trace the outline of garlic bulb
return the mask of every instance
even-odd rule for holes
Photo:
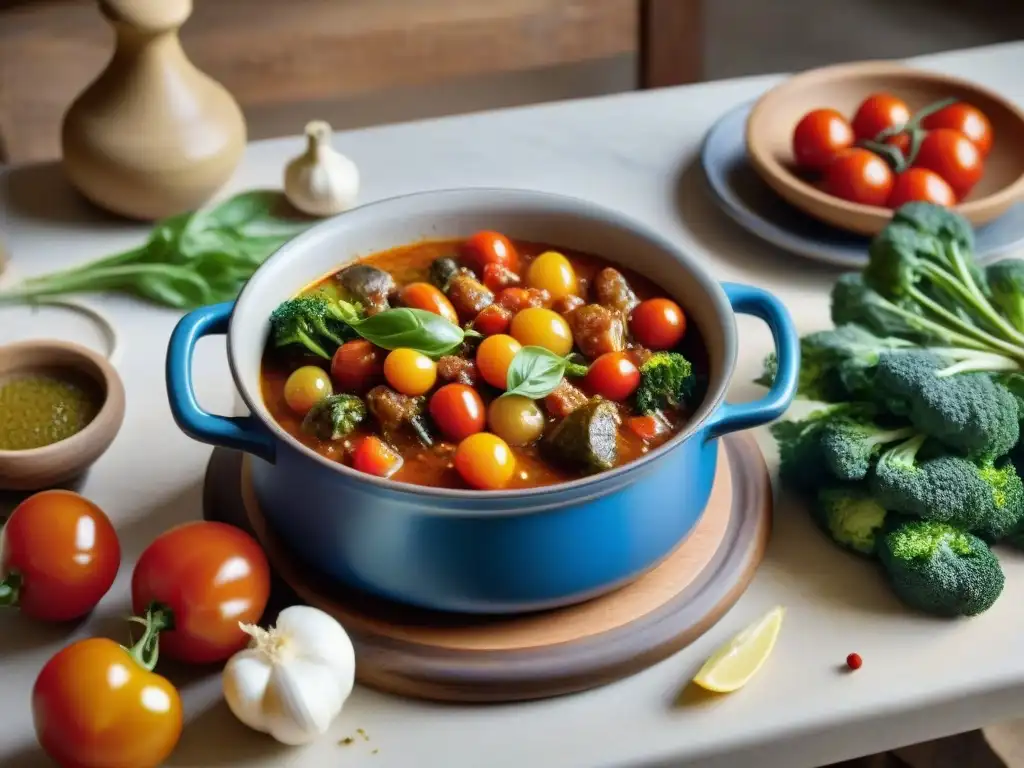
[[[332,128],[324,121],[312,121],[306,125],[307,150],[287,164],[284,179],[284,193],[289,202],[297,209],[311,216],[325,217],[337,214],[352,207],[356,201],[360,180],[357,166],[348,158],[331,147]]]
[[[250,647],[235,654],[224,668],[222,679],[224,696],[230,709],[240,721],[257,731],[267,733],[281,743],[295,745],[307,743],[327,731],[340,712],[354,686],[355,656],[352,643],[342,626],[330,615],[309,606],[292,606],[280,613],[275,627],[266,630],[254,625],[240,625],[253,638]]]

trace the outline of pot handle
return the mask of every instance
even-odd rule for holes
[[[796,395],[800,366],[800,346],[799,337],[786,307],[772,294],[757,287],[736,283],[723,283],[722,287],[735,313],[752,315],[762,320],[768,325],[773,338],[777,363],[776,376],[767,394],[754,402],[734,404],[725,402],[712,417],[706,429],[707,439],[713,439],[731,432],[748,429],[774,421],[783,415]]]
[[[271,436],[253,416],[229,417],[207,413],[198,404],[193,386],[192,369],[193,357],[196,344],[201,337],[227,333],[234,302],[226,302],[196,309],[183,317],[178,323],[171,335],[166,360],[166,385],[171,412],[179,428],[195,440],[215,446],[244,451],[270,462],[274,461],[274,442]]]

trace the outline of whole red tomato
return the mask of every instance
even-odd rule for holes
[[[249,637],[239,627],[239,623],[257,623],[264,611],[269,596],[270,580],[268,563],[259,545],[252,537],[230,525],[214,522],[193,522],[171,529],[154,540],[139,558],[132,576],[132,602],[135,613],[140,616],[155,604],[170,614],[173,628],[160,631],[160,649],[163,654],[178,661],[193,663],[210,663],[225,660],[248,643]]]
[[[934,172],[923,168],[911,168],[897,175],[887,204],[891,209],[896,209],[909,202],[916,201],[927,202],[942,206],[949,207],[956,203],[956,198],[952,189],[944,179]]]
[[[976,146],[963,134],[955,130],[943,128],[929,131],[922,142],[913,163],[915,167],[924,168],[935,172],[949,184],[959,201],[966,197],[982,176],[984,168],[981,154]]]
[[[852,129],[857,140],[874,140],[881,132],[894,127],[906,124],[911,119],[911,113],[905,102],[887,93],[876,93],[867,97],[858,108],[852,121]]]
[[[929,130],[944,128],[955,130],[965,135],[977,148],[983,159],[989,154],[993,141],[993,130],[990,122],[983,112],[965,102],[956,102],[922,119],[922,127]]]
[[[803,116],[795,128],[792,141],[794,158],[798,166],[811,170],[822,170],[842,151],[852,146],[855,140],[853,131],[848,121],[838,112],[832,109],[816,109]]]
[[[612,401],[623,401],[632,395],[639,386],[641,376],[638,368],[625,352],[608,352],[601,355],[590,365],[583,382],[585,388],[590,392]]]
[[[25,615],[42,621],[67,621],[79,618],[90,612],[111,587],[120,566],[120,547],[117,535],[109,519],[98,506],[76,493],[65,490],[47,490],[31,496],[16,507],[0,534],[0,606],[18,606]]]
[[[518,270],[518,254],[516,249],[509,239],[500,233],[491,231],[479,231],[464,242],[462,249],[462,254],[468,265],[478,270],[482,271],[487,264],[498,264],[514,272]]]
[[[355,339],[342,344],[334,353],[330,367],[331,379],[339,391],[360,394],[366,392],[376,384],[383,380],[383,363],[385,355],[380,349],[368,341],[361,339]]]
[[[687,328],[687,318],[680,306],[670,299],[662,298],[652,298],[642,302],[633,309],[629,323],[632,334],[640,344],[652,350],[668,350],[680,343],[685,335]]]
[[[179,694],[170,682],[151,671],[156,662],[156,653],[140,647],[146,638],[130,651],[106,638],[91,638],[70,645],[51,658],[40,672],[33,687],[31,703],[34,726],[40,746],[57,764],[70,768],[152,768],[163,763],[177,745],[182,729],[182,705]]]
[[[893,173],[888,164],[879,156],[865,149],[853,148],[842,153],[826,170],[824,186],[828,193],[845,200],[856,203],[874,206],[883,206],[887,203],[893,184]]]

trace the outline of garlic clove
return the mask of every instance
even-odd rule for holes
[[[273,667],[267,664],[265,656],[261,651],[249,649],[239,652],[228,661],[222,676],[222,688],[226,703],[239,720],[251,728],[265,733],[263,707],[262,699],[270,681]]]
[[[270,734],[281,743],[296,745],[307,743],[327,731],[341,710],[344,698],[339,692],[336,682],[323,674],[323,670],[318,664],[300,659],[294,659],[274,667],[267,693],[263,701],[263,715]]]
[[[297,605],[285,609],[279,614],[276,625],[277,631],[290,640],[295,654],[308,658],[315,658],[332,669],[336,682],[341,686],[346,697],[350,694],[354,684],[355,652],[350,638],[338,622],[329,615],[309,606]]]
[[[296,157],[287,164],[284,176],[284,192],[286,197],[295,208],[309,215],[321,217],[335,215],[354,206],[358,195],[360,180],[358,168],[350,159],[335,150],[331,144],[332,133],[329,125],[323,121],[312,121],[305,126],[307,147],[304,153]]]

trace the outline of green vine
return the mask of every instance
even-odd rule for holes
[[[858,145],[879,155],[888,162],[896,173],[902,173],[913,165],[925,136],[926,132],[921,126],[922,121],[929,116],[955,103],[958,99],[948,98],[930,104],[918,111],[906,123],[888,128],[882,131],[872,139],[859,141]],[[886,142],[890,139],[902,135],[908,135],[909,145],[906,153],[898,146]]]
[[[135,661],[146,670],[151,671],[155,669],[159,655],[159,636],[162,631],[172,630],[174,626],[173,614],[169,606],[153,601],[147,608],[144,617],[130,617],[129,621],[141,624],[145,627],[143,635],[130,648],[122,646]]]

